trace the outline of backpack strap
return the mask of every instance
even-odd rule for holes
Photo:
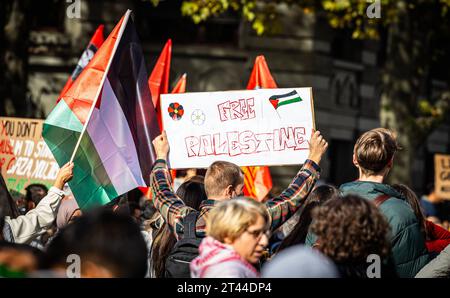
[[[188,215],[184,217],[183,226],[183,239],[196,239],[196,224],[199,213],[198,211],[193,211],[189,213],[188,214]]]
[[[391,195],[383,194],[379,196],[373,201],[378,208],[381,204],[382,204],[391,197],[389,196]]]

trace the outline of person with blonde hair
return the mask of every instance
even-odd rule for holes
[[[270,216],[264,205],[254,200],[244,197],[221,202],[214,209],[210,211],[206,220],[206,236],[202,241],[199,248],[199,256],[190,263],[191,277],[198,278],[252,278],[259,277],[259,272],[254,266],[260,259],[269,241],[270,220]]]
[[[182,259],[172,255],[174,260],[178,260],[179,272],[187,272],[192,259],[197,256],[196,247],[206,233],[206,219],[211,211],[222,201],[226,201],[243,195],[244,175],[239,166],[230,162],[217,160],[210,165],[206,172],[204,182],[207,199],[201,204],[198,216],[193,208],[187,206],[179,196],[174,192],[171,181],[171,175],[167,163],[169,144],[165,130],[160,135],[153,140],[153,146],[157,157],[150,176],[150,182],[154,205],[170,228],[178,242],[196,240],[196,244],[189,248],[189,252],[183,253]],[[291,217],[303,204],[305,199],[313,188],[316,182],[320,177],[320,162],[328,147],[328,144],[319,131],[312,130],[309,142],[309,154],[297,174],[287,188],[279,195],[265,201],[263,206],[269,214],[270,220],[270,230],[273,231],[277,229]],[[185,277],[182,273],[173,277]]]

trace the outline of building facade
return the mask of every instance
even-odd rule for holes
[[[188,19],[181,16],[179,1],[162,1],[158,7],[153,7],[150,1],[80,1],[80,18],[69,18],[66,12],[70,3],[61,2],[57,5],[45,0],[52,9],[60,18],[48,22],[48,11],[39,11],[35,17],[35,25],[30,36],[30,53],[29,98],[31,110],[20,116],[45,118],[54,106],[58,94],[77,62],[78,58],[98,24],[104,23],[106,36],[127,9],[133,9],[135,20],[147,60],[149,72],[152,68],[166,40],[172,37],[173,49],[170,79],[172,85],[184,72],[188,75],[187,91],[212,91],[242,89],[246,86],[255,57],[261,54],[265,56],[274,77],[279,87],[313,87],[316,125],[330,143],[329,151],[323,162],[323,180],[337,185],[355,179],[357,173],[352,164],[352,151],[355,140],[363,132],[379,126],[380,83],[379,43],[372,41],[361,41],[351,40],[349,32],[332,30],[325,20],[319,17],[301,14],[281,5],[279,9],[283,15],[282,24],[285,29],[282,34],[258,37],[248,24],[232,13],[211,20],[201,25],[195,25]],[[414,164],[413,185],[417,191],[422,191],[426,183],[433,180],[433,154],[449,152],[450,125],[446,124],[440,126],[420,149]],[[285,187],[300,167],[271,167],[275,183],[278,187]],[[435,93],[447,86],[441,82],[434,81]]]

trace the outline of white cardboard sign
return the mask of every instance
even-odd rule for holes
[[[219,160],[229,161],[241,166],[274,165],[287,165],[303,163],[309,154],[309,141],[314,124],[314,112],[312,92],[312,88],[284,88],[214,92],[204,92],[161,95],[161,107],[164,130],[166,130],[170,147],[169,158],[169,164],[173,169],[188,168],[206,168],[213,162]]]

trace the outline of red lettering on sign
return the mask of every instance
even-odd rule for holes
[[[211,135],[203,135],[198,137],[190,136],[185,138],[186,153],[189,158],[194,157],[215,156],[222,155],[237,156],[243,154],[252,154],[271,151],[302,150],[308,149],[309,147],[305,137],[305,128],[301,127],[285,127],[287,128],[274,129],[272,133],[260,133],[256,134],[250,130],[240,132],[234,131],[223,133],[218,133]]]
[[[197,137],[194,136],[190,136],[185,138],[185,143],[188,155],[188,157],[197,156],[198,156],[199,148],[199,141]]]
[[[239,119],[242,120],[252,119],[256,117],[254,106],[254,98],[247,99],[241,99],[234,101],[227,101],[222,103],[218,105],[219,117],[222,122]]]
[[[219,155],[228,154],[228,146],[227,139],[225,138],[221,138],[220,134],[218,132],[216,135],[215,133],[213,137],[214,145],[214,155]]]

